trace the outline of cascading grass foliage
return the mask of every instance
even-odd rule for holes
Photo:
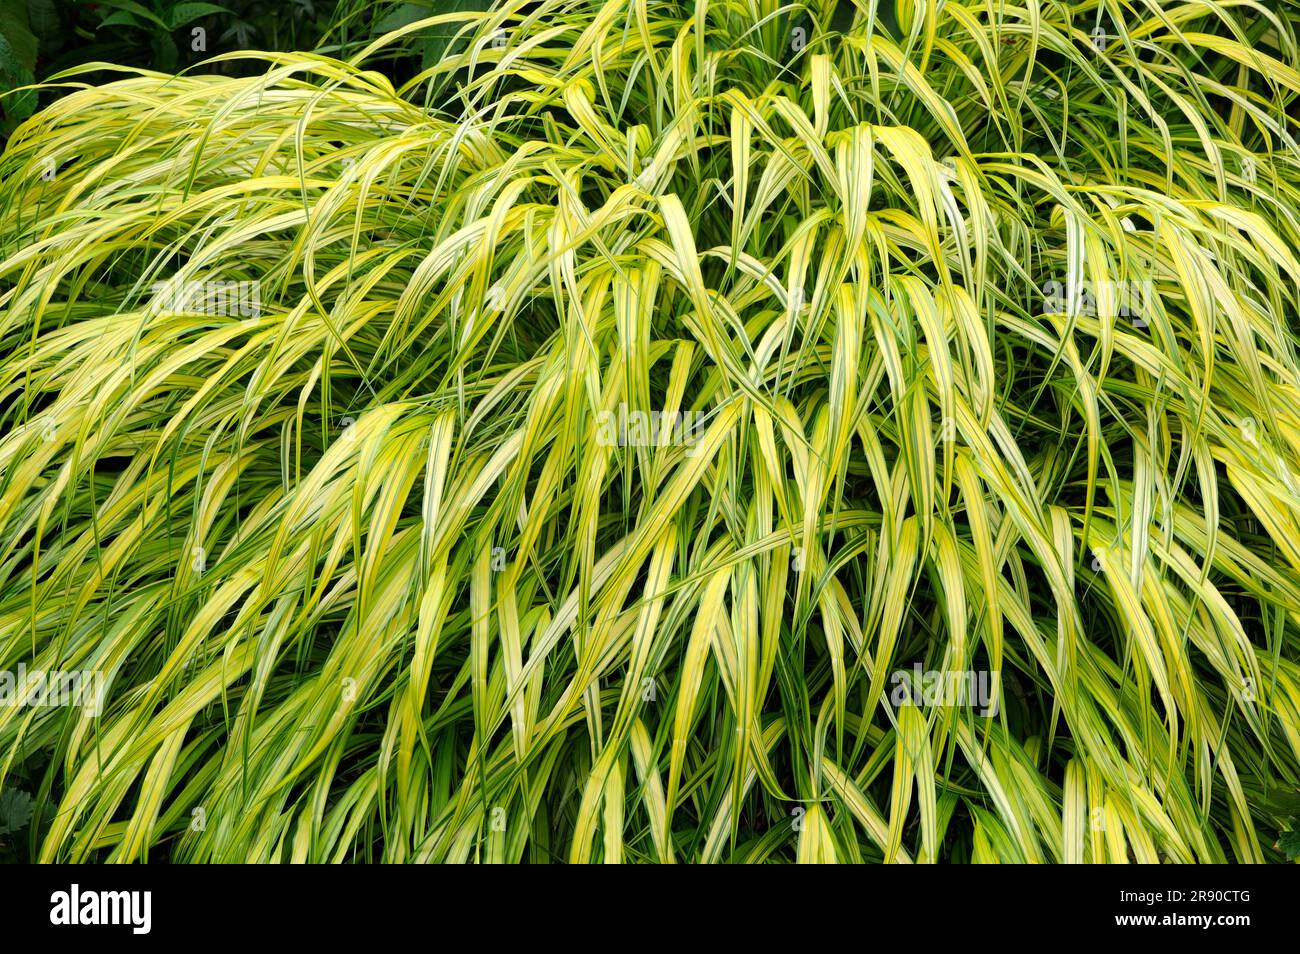
[[[0,706],[0,785],[35,798],[22,850],[39,861],[1261,862],[1286,860],[1300,777],[1300,195],[1298,6],[1289,2],[902,0],[886,18],[874,3],[516,1],[413,23],[348,59],[271,53],[259,78],[134,73],[104,88],[77,87],[19,128],[0,165],[0,667],[102,673],[103,707]],[[995,706],[900,704],[898,676],[916,671],[997,674]],[[400,89],[366,64],[428,27],[460,31],[442,60]],[[161,284],[250,283],[242,307],[158,296]],[[646,425],[609,439],[611,419]]]

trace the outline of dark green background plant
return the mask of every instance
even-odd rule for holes
[[[175,73],[217,54],[242,49],[290,51],[316,49],[339,17],[341,5],[333,0],[226,0],[220,3],[185,0],[0,0],[0,131],[5,138],[40,105],[44,105],[60,91],[50,90],[14,93],[15,89],[47,79],[70,67],[97,62]],[[195,49],[193,29],[204,30],[203,49]],[[232,73],[237,65],[221,64],[222,72]]]
[[[35,797],[20,855],[47,861],[853,861],[1276,862],[1295,858],[1300,758],[1300,152],[1286,118],[1300,97],[1300,3],[1270,21],[1226,2],[1132,0],[1103,49],[1090,42],[1099,4],[918,3],[897,30],[881,30],[870,0],[839,28],[837,0],[786,8],[661,1],[633,9],[621,0],[505,0],[486,15],[463,11],[437,66],[420,76],[432,38],[413,30],[362,59],[280,55],[258,75],[144,75],[66,95],[20,126],[0,160],[0,665],[107,673],[106,707],[93,713],[0,710],[0,787]],[[883,689],[913,668],[1004,674],[1003,709],[986,719],[961,706],[908,706]],[[148,302],[143,293],[159,279],[261,283],[259,313]],[[616,409],[704,414],[699,444],[609,440],[600,421]],[[1154,299],[1140,322],[1110,298],[1064,305],[1042,287],[1057,277],[1110,289],[1136,280]],[[351,11],[320,42],[350,48],[392,21]]]

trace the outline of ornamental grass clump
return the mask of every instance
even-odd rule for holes
[[[0,159],[0,668],[99,674],[99,706],[0,705],[0,785],[33,799],[22,850],[39,861],[1268,862],[1289,857],[1300,796],[1300,161],[1295,3],[903,1],[885,18],[875,0],[846,4],[512,1],[409,24],[349,58],[269,53],[255,77],[135,72],[98,89],[58,77],[68,92],[21,126]],[[397,89],[374,65],[430,28],[455,35],[443,58]]]

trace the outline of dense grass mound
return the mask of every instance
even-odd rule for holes
[[[258,79],[146,74],[72,92],[22,126],[0,161],[0,668],[103,674],[102,707],[0,706],[0,786],[36,799],[21,851],[41,860],[736,861],[1282,861],[1300,773],[1300,154],[1288,116],[1300,92],[1294,7],[1222,2],[902,2],[896,28],[867,2],[851,7],[543,0],[439,18],[463,31],[441,63],[400,90],[365,64],[416,34],[418,23],[347,62],[307,54],[275,56]],[[990,679],[992,704],[933,704],[924,672]]]

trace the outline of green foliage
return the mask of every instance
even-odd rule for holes
[[[11,835],[26,827],[31,819],[34,801],[28,793],[15,789],[0,790],[0,836]]]
[[[1281,834],[1277,847],[1281,850],[1288,860],[1294,861],[1300,860],[1300,830],[1292,829]]]
[[[877,5],[533,0],[383,22],[393,32],[345,58],[289,53],[75,89],[25,121],[0,159],[0,667],[103,673],[105,707],[0,707],[0,792],[18,765],[38,765],[39,861],[1280,862],[1296,857],[1289,827],[1300,773],[1300,158],[1291,117],[1300,94],[1296,4],[907,2],[886,19]],[[933,698],[936,677],[997,676],[991,699]]]
[[[9,93],[13,89],[52,77],[65,69],[95,62],[147,68],[169,72],[192,67],[220,53],[254,49],[279,50],[312,49],[322,43],[339,6],[335,0],[299,0],[286,4],[271,0],[230,0],[220,3],[185,0],[0,0],[0,108],[3,112],[0,136],[8,136],[38,105],[35,92]],[[91,80],[107,81],[107,74],[89,74]],[[45,90],[47,102],[55,91]],[[202,29],[202,39],[193,32]]]
[[[483,12],[491,8],[491,0],[382,0],[378,2],[342,0],[336,10],[331,36],[351,38],[355,42],[372,40],[416,23],[439,15],[466,11]],[[389,62],[409,56],[415,70],[427,69],[436,65],[446,53],[461,23],[445,21],[424,26],[408,35],[402,44],[389,46],[385,52]]]
[[[15,124],[31,114],[36,104],[35,93],[21,88],[33,85],[38,42],[34,29],[45,29],[48,25],[45,17],[48,12],[48,2],[41,0],[32,5],[30,18],[26,0],[0,0],[0,124],[0,131],[11,129]]]

